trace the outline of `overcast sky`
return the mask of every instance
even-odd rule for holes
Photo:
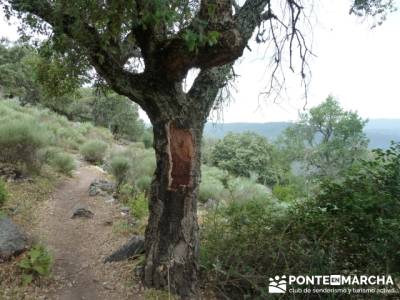
[[[363,118],[400,118],[400,12],[392,13],[382,25],[371,30],[371,21],[364,21],[354,16],[348,14],[350,1],[344,0],[338,1],[319,1],[314,16],[311,20],[313,24],[313,51],[316,56],[310,62],[312,78],[308,91],[307,109],[323,101],[330,94],[336,97],[345,109],[357,111]],[[252,52],[246,51],[244,56],[236,66],[236,73],[241,76],[235,82],[236,91],[232,90],[235,101],[223,110],[223,122],[266,122],[296,120],[299,111],[306,104],[301,87],[299,77],[288,74],[287,93],[274,103],[273,99],[259,96],[268,84],[268,59],[264,58],[265,47],[251,44]],[[16,26],[9,26],[1,16],[0,25],[0,36],[15,40],[17,37]]]

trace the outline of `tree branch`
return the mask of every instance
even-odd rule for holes
[[[200,118],[206,119],[214,105],[217,98],[218,94],[227,84],[229,80],[229,75],[231,72],[234,63],[232,63],[222,66],[201,70],[199,74],[195,80],[191,88],[187,94],[188,99],[191,106],[196,107],[201,106],[200,109],[196,109],[195,113],[198,114],[201,112],[202,114]]]
[[[102,76],[113,89],[119,93],[128,97],[139,104],[144,110],[147,105],[143,100],[143,93],[142,89],[143,83],[143,77],[139,74],[132,74],[124,69],[125,58],[122,54],[122,51],[118,44],[109,42],[109,45],[105,45],[98,31],[87,23],[63,12],[56,11],[49,1],[43,0],[31,0],[28,5],[25,1],[15,0],[10,2],[14,10],[21,12],[35,15],[52,26],[53,30],[56,34],[61,32],[78,43],[85,51],[90,61],[100,76]]]
[[[160,72],[168,75],[168,78],[174,81],[180,81],[185,77],[189,69],[194,68],[206,69],[229,64],[233,62],[242,55],[245,48],[255,29],[263,21],[273,16],[270,14],[263,14],[264,9],[269,0],[248,0],[240,9],[237,5],[238,12],[233,16],[232,0],[202,0],[200,4],[200,8],[199,12],[188,27],[184,28],[170,39],[163,41],[157,45],[156,60],[156,73]],[[210,45],[206,44],[198,47],[194,50],[190,51],[184,38],[184,34],[189,31],[205,35],[210,32],[218,32],[218,38],[216,44]],[[199,28],[199,22],[203,27]]]

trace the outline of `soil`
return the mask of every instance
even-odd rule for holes
[[[46,295],[47,299],[73,300],[86,299],[90,300],[113,299],[144,299],[142,287],[139,280],[134,274],[134,262],[124,262],[103,264],[104,258],[130,239],[113,233],[113,223],[125,217],[120,212],[116,203],[109,201],[111,196],[103,196],[89,197],[88,190],[90,183],[96,179],[106,179],[106,174],[98,167],[81,164],[73,176],[60,184],[53,196],[44,203],[37,212],[39,216],[39,224],[34,230],[35,234],[39,239],[52,253],[54,257],[54,264],[52,276],[54,280]],[[74,207],[83,205],[89,208],[94,214],[93,218],[71,218]]]

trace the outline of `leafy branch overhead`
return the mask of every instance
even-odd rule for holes
[[[147,111],[151,111],[151,101],[145,99],[148,93],[143,87],[150,78],[167,78],[171,84],[182,81],[192,67],[205,71],[225,65],[231,64],[242,55],[255,29],[259,28],[256,41],[273,41],[276,51],[274,59],[278,66],[281,60],[281,51],[287,41],[293,49],[297,43],[300,48],[301,59],[305,61],[309,53],[305,40],[297,29],[297,23],[303,16],[303,7],[294,1],[283,1],[291,17],[280,16],[274,12],[270,2],[265,0],[247,0],[241,7],[230,0],[178,1],[164,1],[160,0],[123,2],[119,1],[82,1],[10,0],[3,3],[7,16],[18,14],[30,27],[47,34],[50,30],[54,46],[59,51],[80,53],[88,58],[89,62],[114,90],[135,100]],[[139,60],[145,72],[129,72],[127,65]],[[217,71],[226,72],[226,67]]]
[[[293,71],[297,62],[300,76],[305,80],[308,72],[307,61],[310,51],[307,40],[300,28],[307,20],[305,11],[308,7],[299,0],[283,0],[277,3],[266,0],[247,0],[240,6],[236,1],[224,0],[183,1],[179,0],[166,1],[162,0],[110,1],[94,1],[3,0],[3,6],[7,16],[16,14],[25,20],[25,24],[41,33],[50,33],[56,50],[80,53],[89,59],[89,64],[95,67],[96,71],[117,92],[133,99],[148,112],[153,110],[148,91],[144,87],[149,78],[167,78],[172,85],[183,80],[191,68],[206,70],[214,68],[226,75],[226,68],[218,69],[218,67],[231,64],[242,55],[256,29],[256,42],[263,43],[267,42],[273,45],[272,61],[275,66],[272,73],[273,78],[277,75],[285,54],[290,57],[289,68]],[[391,0],[355,0],[351,13],[381,15],[393,7]],[[138,66],[135,72],[129,72],[129,63]],[[277,86],[271,84],[271,90],[280,87],[278,82]]]

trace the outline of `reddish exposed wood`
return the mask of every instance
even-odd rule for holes
[[[170,159],[170,174],[169,189],[173,190],[177,190],[181,186],[190,186],[192,183],[192,164],[195,150],[193,137],[191,131],[187,129],[182,129],[176,127],[174,122],[170,122],[168,130],[168,137],[169,143],[168,143]]]

